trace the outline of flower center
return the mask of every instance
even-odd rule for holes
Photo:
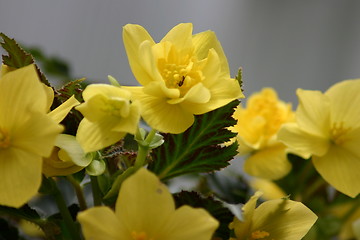
[[[137,232],[133,231],[131,234],[132,239],[135,240],[154,240],[153,238],[149,238],[145,232]]]
[[[344,128],[344,123],[342,122],[337,122],[336,124],[335,122],[330,130],[330,134],[331,142],[332,142],[337,145],[341,145],[343,143],[347,140],[346,135],[351,129],[350,127],[346,128],[345,126]]]
[[[267,237],[271,235],[268,232],[264,231],[257,230],[257,231],[252,232],[251,235],[251,240],[253,240],[262,239]]]
[[[189,89],[196,84],[202,81],[202,72],[196,69],[192,60],[188,60],[186,64],[181,64],[171,63],[162,58],[158,60],[158,68],[164,80],[167,87],[170,88],[175,88],[180,90],[180,96],[184,96]]]
[[[8,148],[10,145],[10,137],[8,133],[5,129],[1,129],[0,127],[0,149],[4,148]]]
[[[130,110],[130,103],[128,100],[121,98],[112,97],[107,100],[107,104],[104,106],[103,110],[108,113],[114,116],[119,117],[125,118],[128,117]]]

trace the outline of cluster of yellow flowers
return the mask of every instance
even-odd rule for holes
[[[0,80],[0,195],[0,205],[17,208],[22,206],[38,193],[44,175],[48,177],[70,175],[95,164],[96,152],[117,143],[128,133],[140,137],[139,122],[141,117],[154,131],[147,136],[155,137],[155,131],[172,134],[183,133],[192,126],[196,115],[200,115],[222,107],[236,99],[244,98],[239,82],[231,77],[227,60],[216,35],[211,30],[193,35],[191,23],[183,23],[172,28],[160,42],[156,43],[145,29],[138,25],[128,24],[123,29],[123,40],[132,72],[141,86],[121,86],[110,76],[111,84],[91,84],[81,93],[85,102],[81,103],[72,97],[55,109],[50,111],[55,92],[39,80],[38,72],[33,64],[17,69],[2,65]],[[357,104],[360,100],[360,79],[344,81],[333,86],[324,93],[298,89],[299,105],[295,113],[291,110],[291,105],[280,100],[273,89],[266,88],[248,98],[246,107],[238,106],[233,116],[238,123],[229,129],[237,133],[238,153],[247,156],[244,165],[245,173],[264,180],[277,180],[286,176],[293,169],[287,154],[292,153],[306,159],[311,158],[316,169],[329,184],[339,191],[351,197],[356,197],[360,191],[360,147],[360,109]],[[142,163],[134,165],[133,172],[121,184],[114,210],[107,206],[98,206],[79,212],[77,219],[80,223],[84,237],[88,239],[149,240],[210,240],[219,225],[219,221],[204,209],[185,206],[176,209],[173,196],[155,174],[144,168]],[[242,215],[235,217],[229,227],[232,232],[231,239],[245,240],[270,239],[300,240],[317,220],[316,215],[301,202],[293,201],[286,197],[265,201],[257,207],[257,202],[263,193],[256,192],[241,209]],[[60,123],[74,107],[84,116],[78,127],[76,136],[63,134],[64,127]],[[150,150],[151,141],[143,141]],[[280,188],[278,197],[285,195]]]

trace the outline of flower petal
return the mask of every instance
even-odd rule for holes
[[[36,195],[41,183],[41,169],[42,161],[41,157],[29,152],[24,151],[21,149],[14,148],[0,149],[0,174],[1,178],[0,185],[0,205],[4,205],[17,208],[21,206],[31,199],[32,197]]]
[[[151,46],[155,44],[155,43],[149,34],[142,26],[133,24],[128,24],[123,27],[123,40],[125,48],[128,58],[130,66],[135,77],[142,85],[146,85],[151,78],[141,64],[140,46],[144,41],[148,41]]]
[[[12,145],[16,147],[36,154],[44,157],[48,157],[50,155],[55,142],[56,137],[63,131],[63,127],[55,122],[50,117],[45,114],[35,112],[31,114],[21,114],[18,113],[17,119],[13,125],[18,127],[12,129],[10,135],[13,140]]]
[[[170,30],[164,37],[160,42],[160,43],[168,41],[172,43],[176,48],[179,52],[180,49],[179,56],[184,56],[192,50],[192,33],[193,27],[192,23],[180,23]]]
[[[323,94],[319,91],[312,91],[297,89],[296,93],[297,93],[299,99],[299,103],[298,107],[296,111],[296,120],[300,128],[307,132],[312,133],[310,134],[326,137],[328,137],[329,133],[330,125],[330,101],[328,97]]]
[[[117,218],[115,214],[110,208],[106,207],[95,207],[79,213],[77,218],[81,225],[83,233],[84,233],[85,239],[92,240],[104,240],[102,239],[111,240],[131,240],[132,238],[126,234],[124,227],[121,223]]]
[[[327,154],[321,157],[313,157],[313,163],[316,169],[325,180],[335,188],[339,191],[351,197],[356,197],[360,192],[360,175],[359,171],[360,167],[359,155],[356,155],[348,150],[342,147],[334,145],[329,150]]]
[[[121,187],[116,204],[116,215],[125,224],[127,229],[131,232],[133,231],[138,233],[145,232],[150,238],[157,239],[163,239],[156,237],[162,234],[163,228],[166,224],[175,210],[174,202],[172,196],[165,185],[161,183],[157,176],[145,169],[141,168],[141,169],[124,181]]]
[[[287,159],[287,155],[285,151],[285,147],[281,143],[276,145],[272,146],[256,151],[245,160],[244,171],[253,176],[267,179],[276,180],[281,178],[288,174],[291,169],[291,164]]]
[[[80,104],[80,102],[73,96],[71,97],[62,104],[48,114],[48,116],[52,118],[55,122],[59,123],[63,120],[73,107],[74,107]]]
[[[360,126],[360,108],[358,107],[360,104],[360,94],[359,96],[360,88],[360,79],[356,79],[350,80],[340,82],[336,84],[331,87],[326,91],[325,95],[330,97],[331,101],[331,114],[332,112],[331,119],[332,123],[337,122],[344,122],[345,127],[349,127],[356,128]]]
[[[117,119],[109,118],[108,121],[104,121],[95,123],[91,122],[85,118],[80,122],[76,136],[77,141],[78,141],[84,150],[85,153],[96,151],[115,143],[124,137],[127,134],[124,132],[117,132],[112,130],[117,123]]]
[[[199,59],[203,59],[207,57],[209,49],[214,49],[218,55],[220,60],[221,71],[227,73],[228,77],[230,73],[228,62],[222,47],[216,36],[214,32],[210,31],[206,31],[193,35],[193,39],[192,39],[195,50],[195,54],[197,55]]]
[[[161,239],[181,240],[195,239],[198,240],[206,240],[210,239],[215,231],[219,225],[218,221],[213,218],[210,214],[203,209],[195,209],[191,207],[187,206],[183,206],[178,209],[175,212],[172,216],[167,222],[167,225],[162,228],[165,232],[161,237],[163,238]]]
[[[277,199],[264,202],[254,211],[253,219],[253,223],[251,227],[252,231],[258,231],[256,230],[265,231],[270,234],[269,239],[277,239],[298,240],[302,238],[309,230],[315,222],[317,220],[317,216],[313,212],[300,202],[296,202],[291,200],[283,199]]]
[[[310,157],[311,155],[322,156],[328,151],[330,144],[329,140],[321,136],[314,135],[310,133],[304,131],[298,127],[296,123],[287,123],[282,126],[278,133],[278,140],[282,142],[291,149],[289,151],[294,153],[306,159]]]

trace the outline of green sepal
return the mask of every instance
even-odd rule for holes
[[[106,165],[105,161],[100,158],[101,159],[93,159],[89,165],[84,169],[86,169],[86,173],[91,176],[98,176],[104,173],[106,169]]]

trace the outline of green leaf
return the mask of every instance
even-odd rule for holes
[[[84,88],[82,85],[82,82],[86,79],[84,78],[80,79],[79,79],[72,81],[69,82],[62,87],[56,91],[56,98],[62,103],[66,101],[68,99],[73,95],[75,95],[75,97],[78,101],[83,102],[82,93],[82,92]]]
[[[174,195],[175,202],[177,207],[184,205],[189,205],[196,208],[203,208],[207,210],[212,216],[218,220],[220,224],[219,228],[215,231],[215,236],[224,239],[229,239],[230,235],[230,231],[228,227],[229,223],[233,221],[233,215],[230,210],[223,206],[223,204],[219,201],[218,201],[211,197],[204,197],[200,196],[197,192],[191,192],[183,191]]]
[[[183,133],[175,135],[173,134],[164,134],[164,144],[153,150],[151,155],[153,160],[149,165],[149,169],[157,174],[161,180],[166,180],[184,174],[195,173],[212,172],[228,166],[230,161],[237,153],[238,146],[237,142],[227,146],[219,145],[227,142],[237,135],[226,128],[236,124],[236,121],[232,117],[234,110],[239,104],[239,100],[235,100],[223,107],[202,115],[196,117],[193,126]]]
[[[238,69],[238,73],[235,78],[238,82],[242,91],[243,91],[243,86],[242,73],[242,69],[241,67]]]
[[[2,56],[3,58],[3,63],[8,66],[14,68],[19,68],[24,67],[30,64],[34,63],[34,61],[32,55],[24,51],[15,40],[10,38],[3,33],[0,33],[0,37],[2,37],[3,41],[4,42],[0,42],[0,44],[3,48],[8,54],[8,56],[4,55]]]

